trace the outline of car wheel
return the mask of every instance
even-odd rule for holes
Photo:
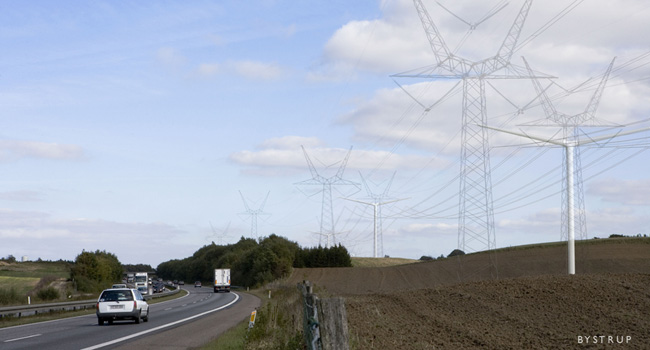
[[[98,318],[98,325],[103,325],[104,323],[104,319],[102,318]]]
[[[149,310],[147,310],[147,313],[143,319],[144,322],[148,322],[149,314]]]
[[[135,320],[136,325],[137,324],[140,324],[141,318],[141,313],[140,315],[141,310],[136,317]]]

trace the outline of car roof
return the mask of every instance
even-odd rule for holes
[[[109,288],[104,290],[104,291],[108,291],[123,290],[127,290],[132,291],[135,289],[129,288]]]

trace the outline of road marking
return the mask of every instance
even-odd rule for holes
[[[231,302],[227,304],[217,308],[183,319],[160,326],[144,331],[143,331],[110,341],[82,349],[83,350],[92,350],[97,349],[111,345],[130,339],[138,337],[142,335],[157,331],[181,323],[221,310],[230,306],[237,302],[240,298],[238,294],[233,292],[235,299]]]
[[[36,334],[32,335],[23,337],[17,338],[6,340],[3,342],[6,343],[22,340],[37,337],[43,335],[41,334]]]

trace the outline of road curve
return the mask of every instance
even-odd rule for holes
[[[95,315],[84,316],[0,329],[0,346],[3,350],[32,349],[46,350],[51,349],[133,349],[136,342],[141,349],[155,348],[174,349],[185,349],[197,346],[209,341],[246,318],[260,303],[259,298],[243,293],[213,293],[212,288],[187,288],[190,294],[184,297],[160,303],[150,305],[150,321],[136,325],[132,321],[116,322],[112,325],[99,326]]]

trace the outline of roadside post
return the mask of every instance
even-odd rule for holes
[[[253,310],[251,314],[248,328],[249,330],[254,327],[256,315],[256,310]]]

